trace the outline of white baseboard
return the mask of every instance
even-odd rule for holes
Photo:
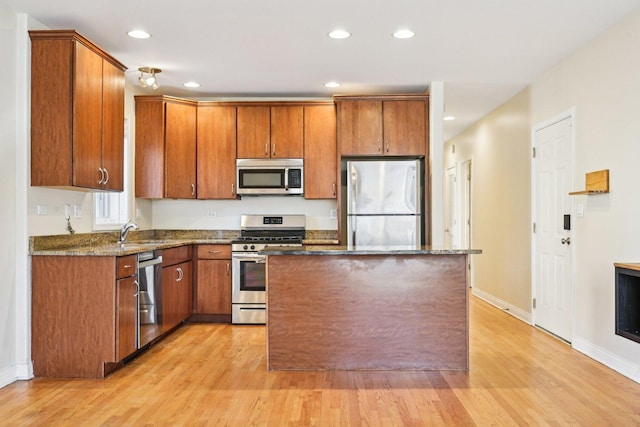
[[[498,308],[518,319],[526,323],[531,325],[532,318],[530,313],[523,310],[497,298],[490,294],[476,288],[472,288],[473,295]]]
[[[33,366],[31,362],[27,362],[29,363],[17,364],[0,369],[0,389],[16,381],[21,380],[28,380],[33,378]]]
[[[640,383],[640,366],[622,358],[580,337],[574,336],[573,338],[572,347],[578,351],[627,377],[635,382]]]

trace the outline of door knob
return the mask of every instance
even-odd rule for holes
[[[568,238],[563,238],[561,239],[561,243],[564,244],[570,245],[571,244],[570,237],[566,237]]]

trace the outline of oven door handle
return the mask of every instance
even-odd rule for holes
[[[259,257],[248,255],[250,256],[241,255],[243,256],[232,256],[232,258],[237,260],[240,262],[247,262],[262,263],[262,264],[266,263],[266,258],[257,256]]]

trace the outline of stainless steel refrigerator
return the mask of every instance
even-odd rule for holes
[[[384,246],[388,245],[412,247],[422,244],[422,214],[421,164],[420,160],[379,160],[363,161],[348,161],[346,167],[347,205],[346,213],[347,225],[347,242],[349,246]]]

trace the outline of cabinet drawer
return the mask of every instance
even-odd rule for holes
[[[198,255],[198,259],[231,259],[231,245],[198,245],[197,253]]]
[[[182,262],[186,261],[190,261],[192,257],[192,245],[186,245],[184,246],[176,247],[174,248],[164,249],[162,253],[163,259],[163,266],[168,266],[176,264]]]
[[[137,255],[127,255],[129,256],[117,257],[117,277],[118,279],[131,276],[136,274],[137,270]]]

